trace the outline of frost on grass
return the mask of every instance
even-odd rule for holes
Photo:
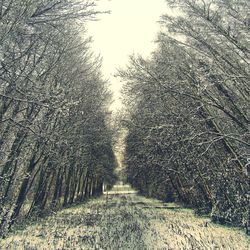
[[[47,217],[16,231],[6,239],[0,242],[1,249],[107,249],[122,250],[131,249],[135,250],[170,249],[243,249],[249,249],[249,241],[242,231],[213,224],[208,219],[195,216],[191,210],[181,208],[173,204],[165,204],[156,200],[148,199],[135,195],[115,195],[108,198],[104,196],[99,199],[93,200],[83,205],[79,205],[72,208],[65,209],[52,216]]]

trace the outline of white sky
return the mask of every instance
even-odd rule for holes
[[[149,56],[155,46],[153,42],[156,37],[157,33],[160,29],[160,24],[156,22],[159,21],[161,15],[167,12],[167,6],[164,0],[101,0],[98,5],[101,10],[110,10],[111,14],[102,15],[99,21],[95,22],[90,22],[87,26],[89,35],[92,36],[94,41],[92,46],[95,52],[99,54],[103,57],[103,75],[110,80],[112,90],[114,94],[114,102],[111,108],[114,109],[121,107],[121,103],[119,99],[120,95],[121,84],[117,78],[112,77],[116,73],[116,69],[120,67],[125,67],[128,62],[128,56],[134,53],[143,55],[145,57]]]

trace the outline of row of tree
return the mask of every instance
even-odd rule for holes
[[[112,132],[107,123],[109,119],[108,105],[111,97],[100,71],[100,59],[94,56],[89,49],[91,40],[87,38],[84,28],[86,20],[92,19],[99,13],[95,11],[95,1],[57,0],[0,0],[0,7],[0,234],[4,235],[15,221],[21,217],[34,214],[38,215],[49,209],[54,209],[84,200],[91,196],[100,194],[102,190],[102,185],[104,181],[111,184],[115,181],[114,169],[116,164],[112,148]]]
[[[175,9],[175,15],[164,15],[161,21],[166,30],[158,35],[158,47],[150,59],[146,60],[139,56],[131,57],[130,65],[125,69],[119,71],[119,75],[124,81],[124,101],[128,108],[128,118],[123,120],[124,124],[128,131],[125,161],[128,181],[143,194],[169,201],[178,200],[189,206],[196,208],[197,212],[210,214],[213,220],[249,228],[250,212],[250,190],[249,186],[250,158],[250,18],[250,2],[246,0],[167,0],[168,4]]]

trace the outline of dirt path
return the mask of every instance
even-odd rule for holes
[[[141,197],[135,194],[118,194],[115,192],[84,204],[72,208],[66,209],[56,214],[32,223],[17,231],[8,238],[0,242],[0,249],[44,249],[48,250],[53,249],[104,249],[125,250],[129,249],[133,250],[176,249],[238,249],[249,249],[249,241],[242,231],[231,229],[210,223],[209,219],[203,218],[195,217],[192,210],[183,209],[174,204],[165,204],[158,201]]]

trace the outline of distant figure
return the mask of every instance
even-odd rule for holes
[[[117,185],[122,186],[124,185],[123,181],[118,181]]]

